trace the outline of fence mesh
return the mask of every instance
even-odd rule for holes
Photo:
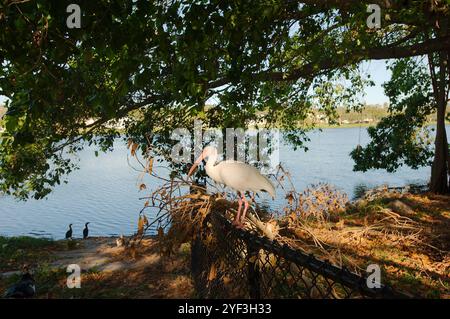
[[[194,256],[204,255],[202,261],[196,260],[197,266],[202,268],[194,279],[199,296],[206,298],[314,298],[336,299],[349,298],[408,298],[405,294],[400,293],[385,285],[380,288],[368,288],[366,278],[351,272],[345,268],[340,268],[282,244],[247,230],[235,228],[228,219],[219,213],[212,213],[208,221],[207,233],[203,234],[201,241],[202,253]],[[197,242],[196,247],[200,248]]]

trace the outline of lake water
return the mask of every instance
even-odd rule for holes
[[[6,196],[0,197],[0,235],[12,236],[25,235],[44,237],[63,238],[69,223],[73,223],[74,237],[81,237],[82,229],[85,222],[90,221],[90,236],[103,236],[123,234],[127,235],[135,232],[138,214],[143,205],[143,201],[138,199],[144,195],[138,188],[138,173],[130,167],[127,161],[127,152],[126,145],[117,141],[114,152],[94,156],[94,149],[86,149],[79,154],[80,169],[68,176],[69,183],[58,186],[46,199],[38,201],[32,200],[21,202]],[[291,174],[295,187],[299,191],[311,184],[322,182],[329,183],[353,197],[357,188],[364,187],[373,187],[385,184],[392,186],[403,186],[407,184],[425,184],[429,177],[430,167],[414,170],[404,167],[391,174],[383,170],[373,170],[365,173],[353,172],[353,162],[349,156],[350,151],[358,144],[359,128],[337,128],[311,132],[308,153],[301,150],[293,151],[289,146],[280,145],[280,162]],[[264,197],[259,200],[275,209],[283,205],[285,200],[280,195],[274,202]],[[367,130],[361,129],[361,145],[368,142]],[[156,185],[156,180],[145,180],[149,188]],[[151,219],[151,212],[147,210],[147,216]],[[167,170],[159,169],[160,173]]]

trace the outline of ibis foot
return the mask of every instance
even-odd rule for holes
[[[235,219],[234,221],[233,219],[232,225],[239,229],[243,229],[244,228],[244,224],[240,221]]]
[[[237,220],[233,220],[232,225],[233,225],[237,228],[240,229],[244,229],[245,227],[245,226],[242,222]]]

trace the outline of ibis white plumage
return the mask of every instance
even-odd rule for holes
[[[237,192],[239,199],[238,211],[233,223],[238,227],[243,227],[242,221],[244,220],[249,204],[245,197],[245,192],[249,192],[258,193],[262,191],[268,192],[275,199],[275,187],[269,179],[263,175],[253,166],[237,161],[229,160],[216,163],[218,158],[218,153],[216,148],[212,146],[206,146],[199,158],[195,161],[188,174],[188,176],[192,175],[198,165],[205,159],[206,163],[205,169],[208,176],[216,182],[226,185]],[[244,209],[242,215],[241,214],[242,205],[244,205]]]

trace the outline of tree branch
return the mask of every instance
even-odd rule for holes
[[[84,125],[82,128],[87,130],[86,132],[59,145],[52,150],[52,152],[57,152],[61,150],[67,146],[77,142],[81,140],[85,136],[100,126],[112,119],[110,118],[101,118],[88,125]],[[155,102],[166,97],[167,96],[155,95],[154,96],[150,96],[138,103],[131,104],[124,108],[118,111],[114,119],[118,119],[124,117],[130,112]]]
[[[253,75],[253,79],[260,81],[294,81],[303,77],[307,77],[326,70],[332,70],[365,60],[371,60],[394,59],[419,56],[442,50],[448,50],[450,47],[450,36],[427,40],[420,43],[408,46],[390,46],[374,48],[370,48],[356,52],[349,58],[346,54],[338,55],[332,59],[328,59],[314,63],[309,63],[302,66],[289,72],[264,72]],[[214,88],[229,84],[230,80],[226,77],[215,80],[209,83],[208,89]]]

